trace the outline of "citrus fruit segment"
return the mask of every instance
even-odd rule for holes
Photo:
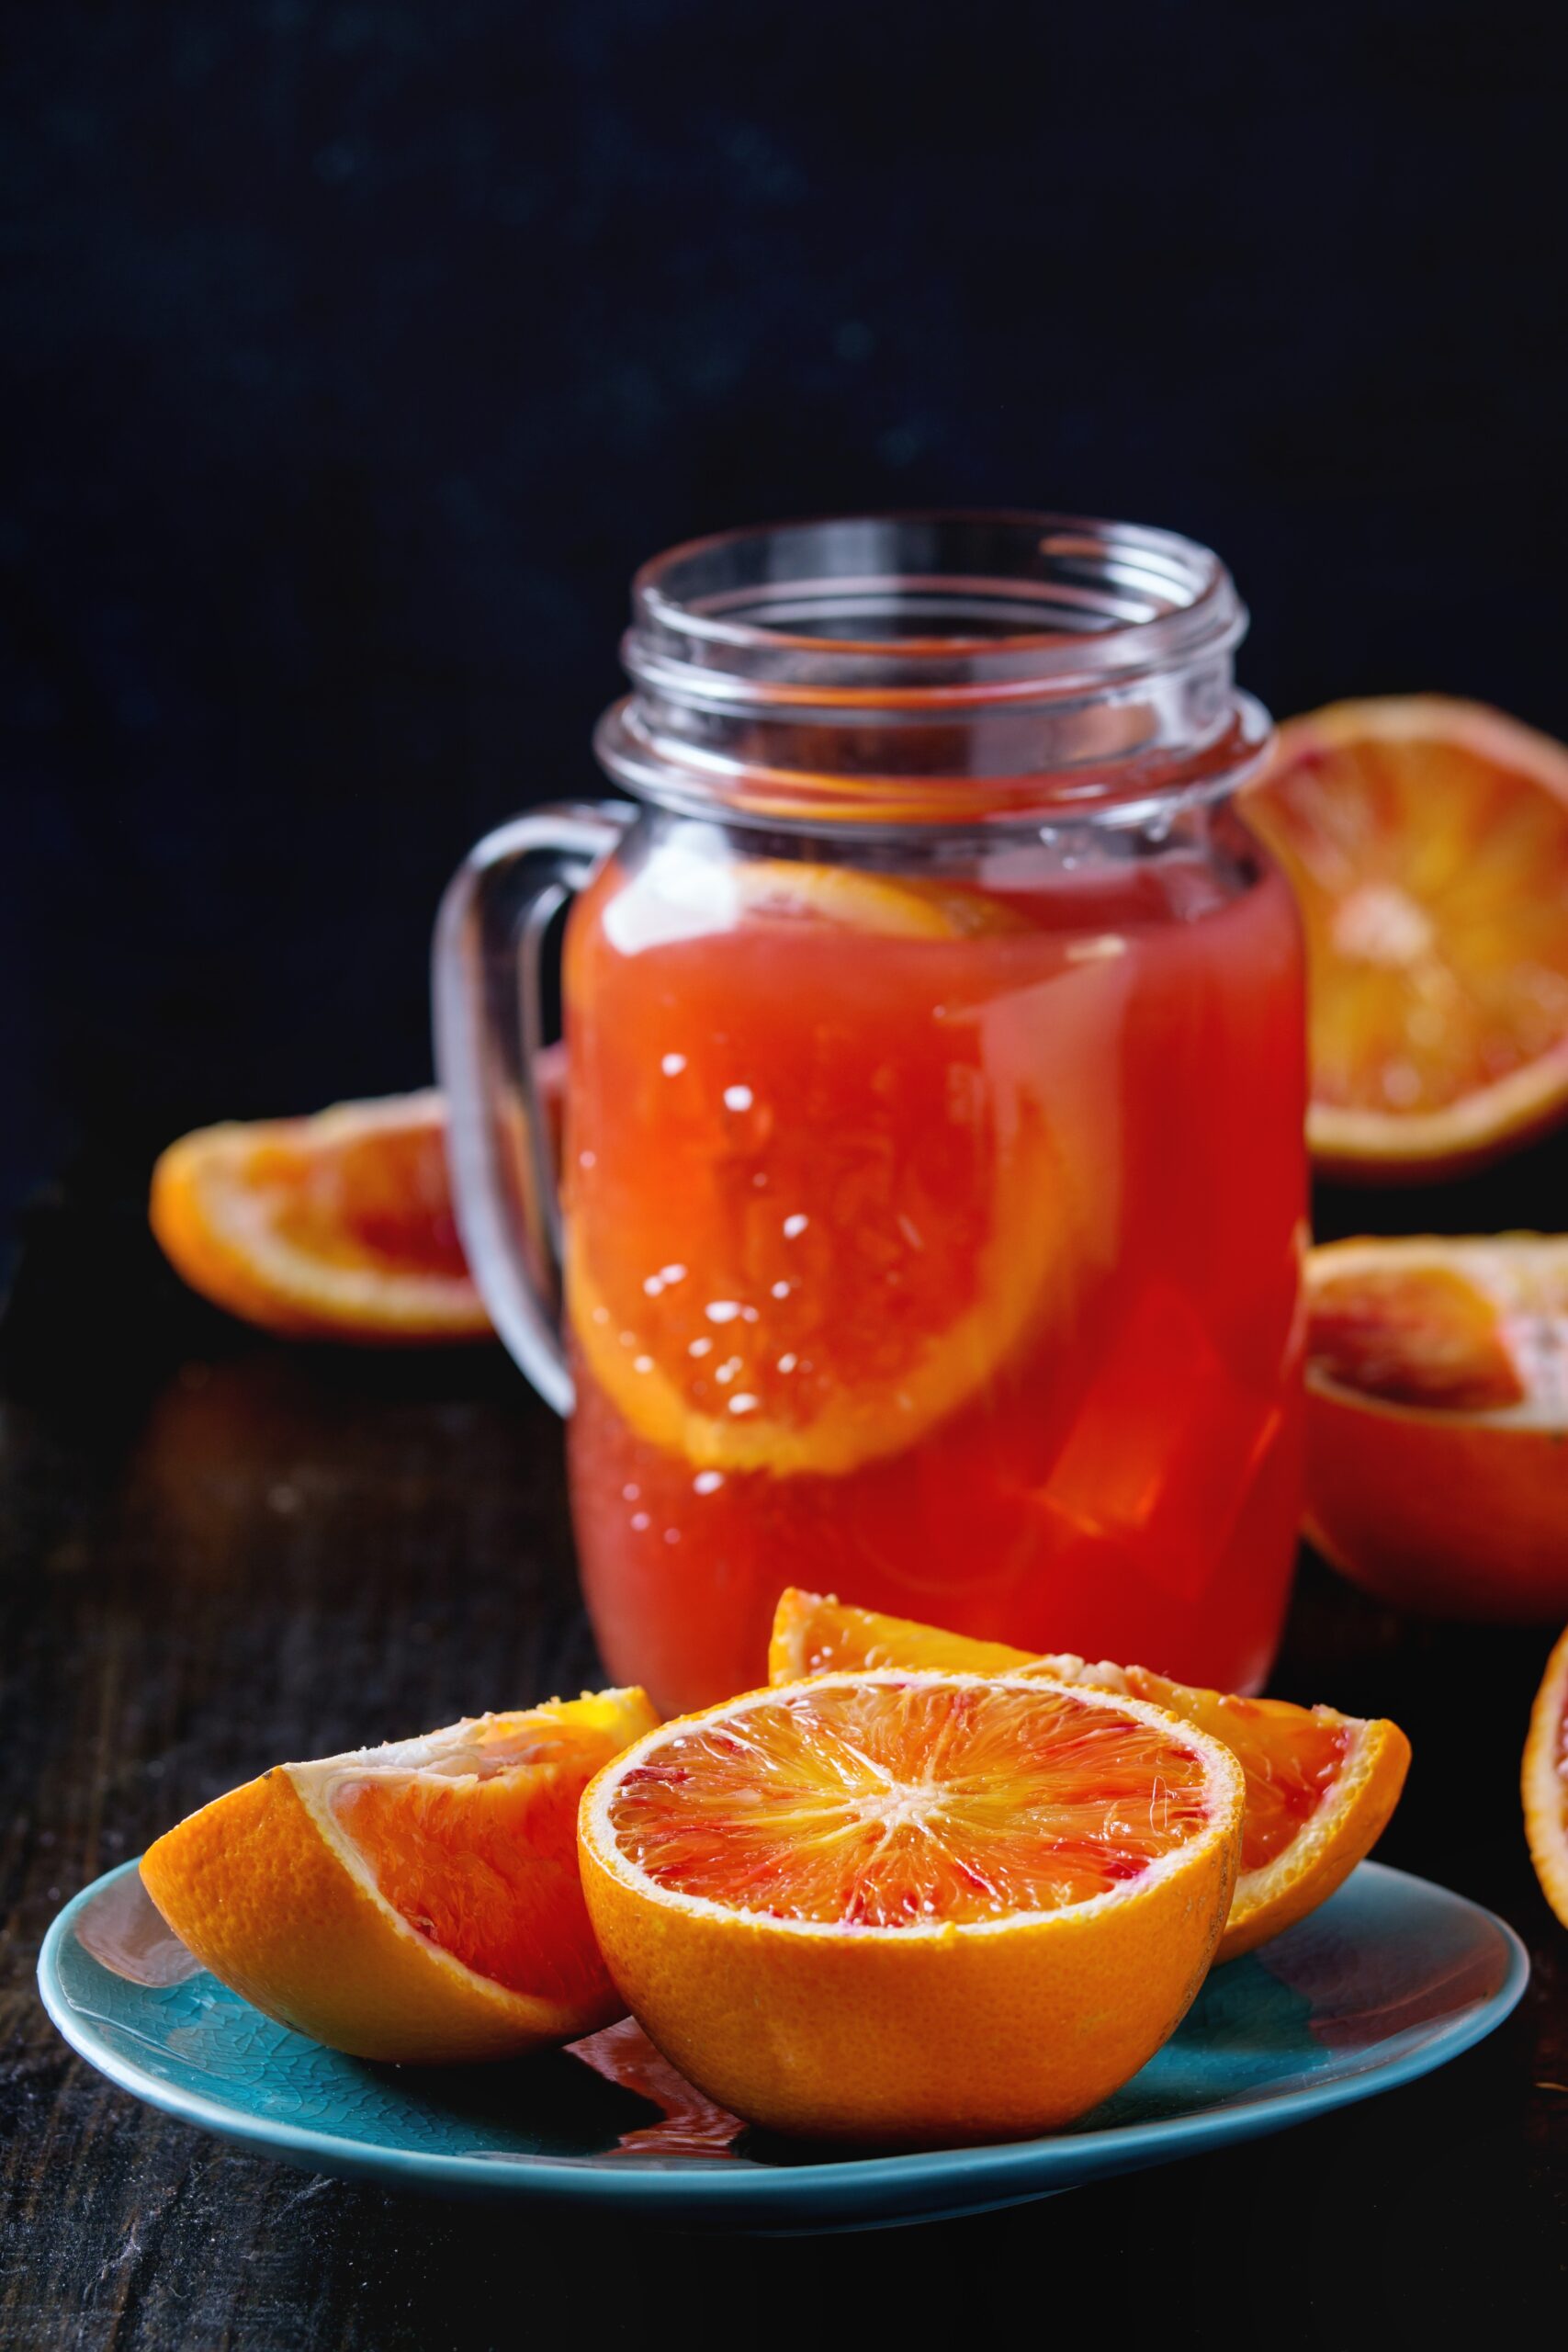
[[[1049,1306],[1072,1261],[1062,1238],[1072,1190],[1036,1103],[1020,1094],[989,1113],[973,1069],[953,1072],[950,1052],[974,1053],[977,1016],[939,1005],[929,1014],[902,961],[886,1053],[849,1054],[813,1020],[770,1040],[768,1070],[752,1068],[728,1029],[723,977],[686,970],[679,996],[667,975],[646,1034],[594,1018],[595,993],[616,955],[587,902],[568,942],[568,1007],[581,1019],[580,1061],[597,1075],[573,1091],[572,1139],[567,1154],[565,1285],[575,1356],[631,1431],[701,1472],[840,1475],[907,1447],[984,1387]],[[786,936],[809,954],[815,936],[849,931],[882,940],[886,957],[914,958],[978,931],[1026,928],[1013,909],[958,886],[765,859],[697,875],[724,899],[700,915],[774,957]],[[636,884],[613,908],[614,921],[635,929]],[[683,868],[667,888],[696,893],[699,882]],[[943,1017],[964,1046],[943,1044]]]
[[[729,869],[739,906],[749,912],[788,921],[818,920],[886,937],[944,939],[1025,929],[1024,918],[1002,900],[960,883],[911,876],[892,877],[848,866],[771,859],[739,861]]]
[[[445,1153],[445,1115],[440,1093],[428,1091],[374,1102],[344,1103],[311,1117],[223,1125],[189,1134],[163,1153],[153,1171],[150,1209],[152,1230],[178,1273],[205,1297],[244,1319],[286,1336],[382,1343],[469,1340],[490,1331],[488,1317],[467,1271],[452,1212]]]
[[[1284,866],[1303,913],[1308,948],[1312,1086],[1309,1141],[1319,1166],[1348,1177],[1442,1175],[1483,1159],[1568,1111],[1568,750],[1491,708],[1441,697],[1418,695],[1342,703],[1283,725],[1269,766],[1244,797],[1247,817]]]
[[[1409,1741],[1391,1721],[1352,1718],[1327,1707],[1304,1708],[1281,1701],[1241,1698],[1168,1679],[1145,1668],[1092,1662],[1066,1654],[1031,1658],[1027,1652],[841,1604],[835,1598],[789,1589],[778,1603],[770,1654],[770,1679],[783,1683],[813,1673],[859,1668],[951,1668],[984,1674],[1031,1675],[1125,1695],[1157,1706],[1227,1746],[1242,1769],[1246,1787],[1238,1881],[1216,1958],[1225,1961],[1253,1948],[1318,1906],[1371,1849],[1398,1802],[1409,1761]]]
[[[1566,1628],[1552,1650],[1534,1705],[1523,1759],[1522,1795],[1527,1833],[1532,1860],[1543,1893],[1559,1920],[1568,1928],[1568,1632]]]
[[[143,1883],[172,1928],[211,1973],[265,2013],[317,2041],[359,2057],[399,2063],[443,2063],[505,2055],[580,2036],[622,2013],[589,1927],[576,1860],[576,1807],[586,1782],[617,1750],[657,1721],[640,1690],[615,1690],[522,1712],[468,1719],[424,1737],[305,1763],[281,1765],[192,1815],[152,1846],[141,1863]]]
[[[595,1283],[581,1243],[568,1227],[567,1279],[578,1343],[600,1385],[636,1432],[702,1471],[840,1474],[908,1447],[982,1386],[1043,1311],[1056,1252],[1049,1207],[1052,1154],[1037,1131],[1029,1148],[1011,1151],[1002,1164],[993,1202],[994,1235],[972,1253],[974,1295],[928,1335],[888,1321],[878,1335],[884,1365],[867,1380],[836,1369],[831,1321],[783,1316],[771,1296],[786,1277],[764,1281],[750,1271],[761,1253],[748,1252],[745,1273],[699,1283],[684,1299],[629,1301],[614,1306]],[[953,1264],[934,1267],[932,1287],[960,1276]],[[829,1228],[824,1241],[830,1261],[841,1238]],[[830,1276],[818,1286],[825,1295],[836,1287]],[[741,1295],[703,1298],[703,1290]],[[790,1197],[809,1197],[797,1183]]]
[[[1030,2133],[1079,2115],[1129,2077],[1175,2029],[1205,1974],[1235,1881],[1242,1795],[1240,1770],[1224,1747],[1143,1702],[1023,1679],[893,1672],[840,1675],[751,1693],[649,1733],[604,1770],[584,1796],[581,1829],[584,1890],[603,1951],[626,2004],[673,2065],[732,2112],[781,2130],[908,2144]]]
[[[1313,1250],[1308,1268],[1306,1532],[1321,1552],[1352,1579],[1393,1604],[1445,1614],[1524,1621],[1561,1618],[1568,1604],[1568,1238],[1521,1234],[1477,1238],[1418,1237],[1348,1240]]]

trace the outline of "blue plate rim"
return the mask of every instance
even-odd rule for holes
[[[828,2190],[834,2201],[853,2202],[857,2191],[947,2192],[964,2182],[970,2210],[976,2188],[995,2188],[998,2202],[1047,2193],[1058,2173],[1063,2188],[1108,2172],[1129,2171],[1271,2132],[1419,2078],[1463,2053],[1504,2023],[1521,1999],[1530,1977],[1529,1953],[1516,1929],[1487,1907],[1434,1881],[1369,1860],[1356,1871],[1406,1883],[1462,1907],[1501,1938],[1508,1965],[1498,1990],[1414,2047],[1322,2084],[1273,2093],[1191,2116],[1113,2126],[1093,2135],[1060,2134],[933,2151],[876,2154],[774,2168],[696,2161],[671,2168],[611,2165],[595,2156],[457,2154],[389,2146],[262,2118],[159,2080],[116,2052],[67,1997],[59,1973],[59,1952],[80,1911],[94,1897],[140,1866],[139,1855],[103,1873],[69,1900],[52,1920],[39,1949],[37,1979],[43,2007],[67,2043],[101,2075],[139,2101],[229,2142],[327,2170],[410,2186],[626,2204],[799,2205]]]

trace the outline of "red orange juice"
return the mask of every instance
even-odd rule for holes
[[[1018,1645],[1137,1660],[1190,1681],[1256,1688],[1270,1663],[1288,1584],[1299,1498],[1304,1065],[1301,948],[1283,882],[1242,847],[1071,870],[1018,845],[913,874],[741,851],[715,827],[677,825],[603,869],[571,913],[564,973],[570,1064],[564,1150],[568,1342],[577,1395],[569,1453],[583,1580],[607,1669],[675,1711],[762,1680],[773,1605],[787,1581]]]

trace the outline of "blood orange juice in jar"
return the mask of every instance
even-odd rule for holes
[[[787,1582],[1019,1645],[1140,1661],[1190,1680],[1256,1689],[1269,1667],[1288,1589],[1299,1499],[1304,1063],[1302,947],[1287,888],[1235,816],[1231,797],[1266,747],[1266,718],[1231,682],[1245,616],[1217,560],[1170,534],[1047,515],[938,514],[778,526],[682,547],[639,574],[626,655],[635,689],[600,728],[600,757],[634,801],[534,812],[481,844],[447,895],[437,951],[437,1032],[464,1243],[501,1330],[543,1394],[568,1414],[572,1507],[584,1588],[607,1669],[673,1712],[760,1681],[773,1605]],[[568,1063],[558,1204],[537,1113],[538,944],[570,892],[563,985]]]

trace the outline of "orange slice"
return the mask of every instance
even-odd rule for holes
[[[152,1846],[141,1863],[143,1883],[169,1925],[209,1971],[260,2009],[314,2040],[359,2057],[398,2063],[443,2063],[508,2055],[581,2036],[623,2013],[589,1928],[576,1859],[577,1803],[587,1781],[619,1749],[658,1720],[635,1689],[468,1720],[417,1739],[275,1769],[196,1812]]]
[[[1140,1702],[1020,1679],[898,1672],[838,1675],[746,1695],[649,1733],[604,1770],[584,1797],[581,1824],[584,1891],[604,1952],[627,2005],[666,2057],[715,2101],[754,2122],[817,2135],[919,2144],[1030,2133],[1079,2115],[1127,2079],[1175,2030],[1205,1974],[1235,1883],[1242,1794],[1239,1769],[1222,1745]]]
[[[822,921],[862,933],[912,939],[941,940],[997,933],[1026,927],[1023,917],[1000,899],[962,884],[911,876],[892,877],[852,867],[771,859],[739,860],[726,872],[741,910],[790,922]]]
[[[1344,1241],[1317,1249],[1309,1257],[1306,1532],[1341,1571],[1388,1602],[1442,1614],[1530,1622],[1568,1615],[1568,1238],[1508,1234],[1487,1238],[1418,1237]]]
[[[344,1103],[312,1117],[219,1125],[190,1134],[164,1152],[153,1172],[150,1213],[153,1231],[176,1271],[202,1295],[244,1319],[283,1335],[380,1343],[470,1340],[489,1333],[489,1319],[466,1267],[452,1212],[445,1153],[445,1115],[440,1093],[429,1091],[373,1102]]]
[[[648,1147],[633,1170],[613,1178],[597,1131],[576,1120],[567,1193],[566,1292],[575,1347],[589,1373],[631,1430],[702,1472],[840,1475],[908,1446],[986,1385],[1068,1277],[1072,1255],[1060,1245],[1066,1182],[1033,1104],[1020,1103],[1014,1127],[976,1141],[972,1113],[955,1120],[941,1099],[947,1074],[936,1054],[922,1072],[891,1046],[876,1080],[887,1094],[869,1122],[864,1105],[801,1121],[729,1078],[726,1039],[703,1033],[661,1058],[651,1042],[638,1058],[637,1123]],[[916,947],[1023,927],[1016,911],[974,889],[764,859],[709,876],[701,887],[730,894],[717,911],[783,933],[852,930]],[[598,944],[591,913],[568,949],[568,995],[591,1032]],[[989,1207],[972,1208],[977,1183],[989,1191]],[[609,1115],[626,1116],[619,1093]]]
[[[1326,1707],[1303,1708],[1280,1701],[1244,1699],[1168,1679],[1143,1668],[1090,1663],[1068,1654],[1032,1659],[1027,1652],[844,1605],[832,1597],[789,1589],[778,1603],[770,1654],[770,1679],[779,1683],[818,1671],[863,1667],[949,1668],[981,1673],[1032,1674],[1150,1702],[1229,1747],[1243,1769],[1246,1796],[1238,1882],[1216,1957],[1233,1959],[1277,1934],[1322,1903],[1370,1850],[1395,1808],[1408,1767],[1410,1743],[1392,1721],[1351,1718]]]
[[[1568,1633],[1566,1629],[1553,1648],[1535,1702],[1523,1760],[1522,1794],[1527,1832],[1532,1860],[1544,1894],[1559,1920],[1568,1928]]]
[[[1245,798],[1246,815],[1285,867],[1303,913],[1310,965],[1311,1149],[1320,1168],[1352,1179],[1439,1176],[1483,1160],[1568,1112],[1568,750],[1491,708],[1433,695],[1346,702],[1285,724],[1269,768]]]

